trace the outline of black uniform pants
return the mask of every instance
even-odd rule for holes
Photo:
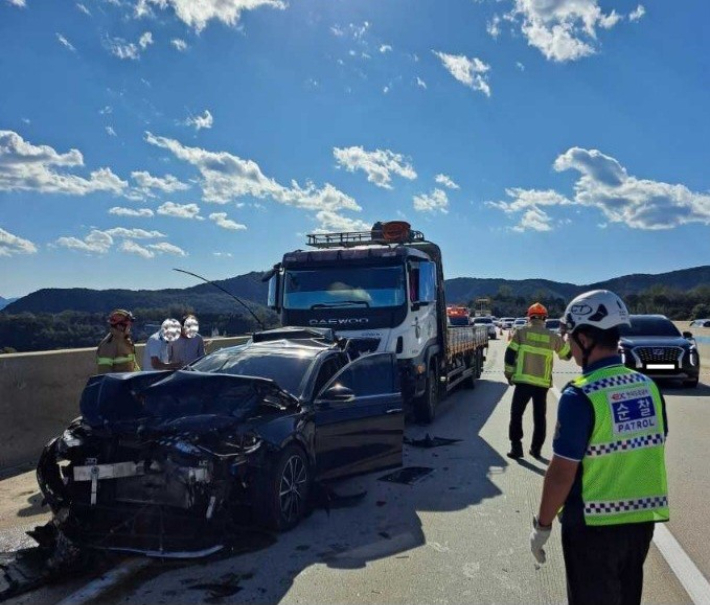
[[[638,523],[622,525],[597,527],[585,526],[562,527],[562,544],[566,570],[568,601],[569,605],[639,605],[641,601],[643,582],[643,566],[653,535],[654,523]]]
[[[522,419],[530,398],[533,402],[533,417],[534,427],[531,448],[535,450],[541,449],[545,441],[546,435],[546,410],[547,388],[526,384],[517,384],[514,391],[509,428],[509,438],[512,443],[520,442],[523,437]]]

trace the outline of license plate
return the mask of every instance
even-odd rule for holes
[[[673,364],[647,364],[645,369],[652,370],[675,370],[676,366]]]

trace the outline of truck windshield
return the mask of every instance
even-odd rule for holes
[[[371,308],[396,307],[405,303],[405,275],[403,266],[393,267],[355,267],[309,270],[289,270],[285,271],[284,308],[297,310],[327,308],[366,307]]]

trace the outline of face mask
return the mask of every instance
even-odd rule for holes
[[[187,338],[193,338],[198,335],[199,329],[199,324],[196,318],[190,318],[185,321],[183,329],[184,333]]]
[[[166,319],[163,323],[161,327],[161,335],[162,339],[168,342],[172,342],[178,339],[180,335],[181,329],[180,323],[174,319]]]

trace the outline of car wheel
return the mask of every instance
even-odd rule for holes
[[[462,383],[465,388],[470,389],[474,389],[476,385],[476,379],[479,374],[479,358],[477,350],[468,360],[468,369],[472,371],[469,377],[466,378]]]
[[[435,419],[436,409],[438,402],[438,390],[439,388],[436,369],[430,369],[427,379],[426,392],[414,401],[414,411],[417,422],[425,424],[429,424]]]
[[[699,377],[695,377],[695,378],[689,380],[683,381],[683,387],[688,388],[694,388],[698,387],[699,381]]]
[[[300,447],[292,444],[284,449],[259,486],[254,511],[260,524],[270,529],[278,531],[286,531],[295,527],[305,514],[308,505],[311,482],[311,469],[305,453]]]

